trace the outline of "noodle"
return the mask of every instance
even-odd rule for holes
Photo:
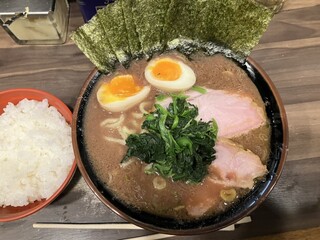
[[[122,168],[125,168],[132,164],[134,161],[134,159],[133,158],[129,159],[129,160],[125,162],[120,164],[121,169]]]
[[[130,129],[127,127],[125,126],[120,127],[118,129],[119,133],[124,140],[131,134],[137,133],[136,132],[136,131],[132,129]]]
[[[108,141],[118,143],[122,145],[125,145],[126,144],[125,140],[116,138],[110,137],[105,136],[104,139]]]
[[[125,118],[124,114],[121,114],[119,118],[108,118],[101,122],[100,125],[101,126],[103,126],[109,128],[116,128],[120,126],[124,120]]]
[[[125,126],[123,126],[124,133],[125,131],[128,135],[136,133],[136,130],[130,129]]]
[[[153,104],[149,101],[146,102],[144,102],[140,103],[139,108],[142,113],[147,114],[150,112],[145,109],[147,105]]]
[[[138,113],[134,112],[133,111],[132,116],[137,119],[141,119],[142,118],[144,114],[142,113]]]
[[[267,141],[268,141],[268,136],[264,134],[260,133],[259,136],[260,140]]]
[[[134,127],[137,128],[140,126],[138,122],[136,120],[132,120],[132,122],[131,122]]]

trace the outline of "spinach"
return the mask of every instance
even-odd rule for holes
[[[148,173],[157,173],[166,178],[170,178],[174,181],[183,181],[189,183],[197,183],[201,182],[208,172],[208,167],[215,158],[215,152],[214,148],[218,129],[216,122],[213,120],[209,122],[197,121],[198,111],[197,107],[187,102],[186,96],[180,95],[172,95],[172,101],[166,109],[159,104],[155,104],[155,111],[145,116],[145,120],[142,125],[142,128],[148,131],[140,134],[130,134],[125,143],[128,147],[127,153],[122,160],[123,163],[132,157],[136,157],[146,163],[151,165],[146,171]]]

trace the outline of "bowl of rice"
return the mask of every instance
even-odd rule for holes
[[[20,88],[1,91],[0,95],[0,181],[0,222],[5,222],[17,220],[28,216],[42,209],[51,203],[65,188],[72,178],[76,169],[76,164],[72,147],[71,132],[72,113],[68,107],[60,100],[51,94],[37,89],[30,89]]]

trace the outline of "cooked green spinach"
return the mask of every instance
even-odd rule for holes
[[[142,161],[150,165],[145,172],[149,173],[157,173],[166,178],[170,178],[174,181],[183,181],[189,183],[197,183],[201,182],[208,172],[208,167],[215,158],[215,152],[214,148],[217,135],[218,128],[214,119],[209,122],[205,122],[196,120],[198,113],[198,108],[187,101],[185,95],[172,95],[172,101],[167,108],[159,104],[155,104],[155,111],[145,116],[145,120],[142,125],[142,129],[148,130],[140,134],[130,134],[126,141],[128,148],[127,152],[122,161],[123,163],[132,157],[136,157]]]

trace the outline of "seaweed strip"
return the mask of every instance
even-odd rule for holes
[[[242,61],[248,56],[266,29],[274,13],[269,9],[251,0],[160,0],[119,0],[98,11],[97,15],[74,33],[72,37],[80,49],[101,71],[112,71],[118,59],[126,68],[133,58],[138,58],[143,54],[150,59],[154,53],[175,49],[190,57],[194,51],[204,50],[205,54],[211,55],[217,53],[222,53],[227,56]]]
[[[131,59],[130,49],[127,37],[127,31],[125,25],[121,6],[120,2],[117,1],[107,5],[105,8],[98,10],[97,15],[111,46],[113,50],[119,61],[123,66],[128,67]]]
[[[214,45],[220,45],[230,49],[232,51],[242,57],[248,56],[253,48],[258,42],[262,34],[266,29],[272,17],[272,12],[266,8],[250,0],[226,0],[222,1],[218,0],[206,0],[206,7],[201,9],[198,16],[199,21],[195,28],[195,35],[202,39],[205,42],[204,47],[209,52],[215,49]]]
[[[112,49],[108,39],[105,35],[104,31],[101,27],[100,23],[97,17],[95,15],[88,23],[82,26],[83,30],[91,41],[92,41],[94,45],[98,50],[98,54],[104,56],[105,60],[105,64],[110,68],[114,68],[115,64],[116,64],[117,60],[116,56]]]
[[[193,53],[199,50],[200,50],[201,46],[202,46],[200,42],[197,40],[196,40],[189,38],[181,37],[177,37],[179,38],[176,38],[167,42],[167,50],[176,50],[179,52],[180,52],[188,57],[189,56]]]
[[[117,59],[110,46],[107,38],[105,37],[103,29],[102,29],[98,20],[95,15],[89,22],[81,27],[72,34],[71,37],[79,48],[96,66],[100,71],[107,72],[111,71],[115,66]]]
[[[78,31],[73,32],[71,36],[71,38],[75,43],[77,46],[85,55],[98,69],[103,71],[107,71],[107,68],[105,64],[103,59],[100,59],[95,47],[92,41],[90,41],[84,32],[82,28],[80,28],[76,30]]]
[[[127,33],[128,41],[132,57],[134,59],[140,58],[142,56],[142,52],[141,45],[139,39],[139,38],[134,21],[132,11],[132,7],[134,3],[134,0],[118,0],[120,3],[122,8],[123,16]]]
[[[156,52],[163,51],[165,44],[163,34],[163,29],[165,22],[165,17],[171,0],[135,0],[132,8],[133,14],[133,18],[136,26],[136,30],[138,34],[142,49],[147,58],[149,58]]]
[[[167,44],[167,49],[176,49],[184,54],[189,55],[193,52],[199,49],[199,43],[198,36],[195,35],[195,27],[198,20],[198,13],[203,5],[202,1],[189,0],[185,0],[182,2],[179,0],[172,0],[170,4],[166,15],[164,31],[165,40]]]

